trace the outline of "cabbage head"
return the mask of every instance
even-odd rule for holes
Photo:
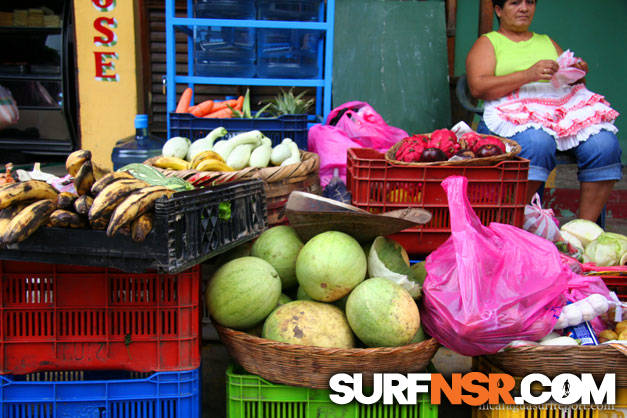
[[[627,261],[627,236],[619,234],[607,232],[604,232],[598,236],[595,240],[591,241],[584,251],[584,262],[592,262],[599,266],[612,266],[619,265]]]
[[[568,222],[561,227],[559,231],[565,231],[569,233],[579,239],[584,248],[591,242],[604,232],[602,228],[598,226],[595,222],[583,219],[575,219]]]

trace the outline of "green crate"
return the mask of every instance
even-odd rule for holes
[[[417,405],[385,405],[381,404],[363,405],[356,402],[345,405],[336,405],[329,398],[330,391],[323,389],[313,389],[276,384],[269,382],[258,376],[246,373],[241,367],[231,364],[226,371],[227,413],[227,418],[438,418],[438,406],[429,404],[429,394],[419,394]]]

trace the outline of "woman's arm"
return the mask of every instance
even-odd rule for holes
[[[493,100],[498,99],[506,95],[528,83],[541,80],[550,80],[553,74],[557,71],[559,67],[556,61],[548,60],[541,60],[528,69],[501,76],[495,76],[496,59],[493,46],[489,39],[484,36],[480,36],[471,49],[467,57],[466,64],[467,77],[469,89],[473,97],[485,100]]]

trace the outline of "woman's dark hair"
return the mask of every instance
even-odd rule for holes
[[[493,7],[499,6],[499,7],[503,8],[507,0],[492,0]],[[537,2],[537,0],[536,0],[536,4]]]

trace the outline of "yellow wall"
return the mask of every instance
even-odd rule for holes
[[[81,148],[91,150],[93,159],[101,166],[111,168],[111,152],[117,140],[134,134],[134,116],[141,111],[142,94],[140,94],[141,82],[141,67],[136,65],[141,54],[136,45],[137,12],[133,0],[80,0],[74,2],[76,36],[79,113]]]

